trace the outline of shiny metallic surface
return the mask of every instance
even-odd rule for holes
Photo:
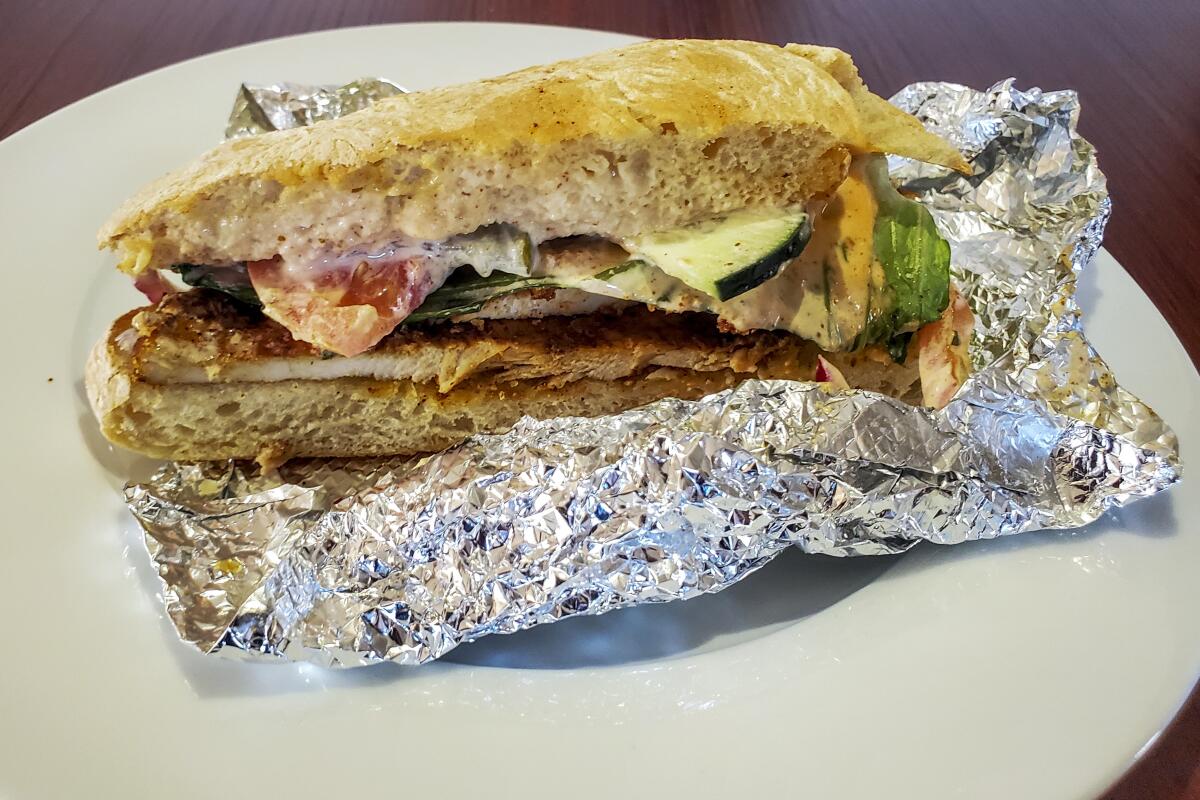
[[[950,84],[916,84],[892,99],[958,144],[973,160],[970,177],[893,158],[893,176],[930,207],[953,248],[955,275],[975,311],[974,374],[945,409],[936,413],[866,392],[829,393],[817,384],[756,380],[698,401],[666,400],[604,419],[523,420],[508,434],[475,437],[460,447],[422,459],[292,462],[272,475],[239,464],[167,465],[149,483],[128,485],[126,495],[163,582],[165,607],[181,638],[204,652],[352,667],[386,660],[414,665],[437,658],[463,642],[574,616],[718,591],[749,575],[787,547],[833,556],[901,553],[921,541],[950,544],[1040,529],[1082,526],[1112,508],[1161,491],[1180,479],[1176,437],[1155,413],[1122,387],[1084,338],[1073,296],[1076,277],[1099,245],[1110,203],[1091,146],[1074,132],[1079,105],[1073,92],[1020,92],[1006,81],[983,93]]]
[[[407,91],[389,80],[374,78],[363,78],[341,86],[309,86],[286,83],[267,85],[242,84],[225,130],[225,139],[235,139],[272,131],[304,126],[317,121],[335,118],[364,108],[379,99]]]

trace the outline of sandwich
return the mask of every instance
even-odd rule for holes
[[[117,211],[98,236],[151,303],[116,319],[88,358],[86,389],[104,435],[115,443],[155,457],[183,460],[252,458],[270,466],[292,457],[409,454],[437,451],[476,433],[504,431],[522,416],[603,415],[667,397],[697,398],[753,377],[812,381],[882,392],[908,402],[941,407],[965,379],[972,315],[950,282],[949,249],[927,209],[899,193],[888,180],[887,153],[963,170],[961,154],[914,119],[867,90],[848,54],[831,48],[732,41],[658,40],[462,85],[398,95],[343,118],[227,142],[144,188]]]

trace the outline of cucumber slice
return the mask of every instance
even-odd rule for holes
[[[810,216],[802,211],[758,210],[749,209],[682,228],[631,237],[622,242],[634,257],[646,260],[667,274],[708,295],[723,301],[747,292],[775,275],[783,264],[797,256],[808,242],[811,232]]]

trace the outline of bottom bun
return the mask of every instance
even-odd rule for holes
[[[87,391],[104,435],[113,442],[146,455],[175,460],[255,459],[272,466],[292,457],[361,456],[428,453],[451,446],[474,434],[504,432],[522,417],[597,416],[629,409],[666,397],[693,399],[734,386],[749,378],[813,380],[818,348],[793,337],[758,362],[722,361],[723,368],[692,369],[653,365],[615,379],[586,376],[564,381],[559,375],[513,380],[483,371],[444,390],[436,380],[385,379],[351,376],[317,380],[158,382],[148,379],[126,343],[138,334],[139,322],[132,313],[119,320],[93,351],[87,369]],[[901,366],[880,352],[826,354],[851,386],[875,391],[919,403],[920,389],[915,357]],[[651,346],[650,326],[626,315],[618,347]],[[559,322],[527,321],[541,341],[555,342],[547,327],[589,325],[585,318]],[[718,346],[727,347],[730,335],[713,333],[713,342],[690,340],[688,353],[719,354]],[[156,352],[170,350],[177,342],[162,342],[163,331],[154,331]],[[590,357],[582,345],[578,347],[579,362]],[[594,322],[612,328],[613,317]],[[508,333],[522,321],[505,321]],[[734,340],[753,344],[754,334]]]

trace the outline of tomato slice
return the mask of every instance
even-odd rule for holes
[[[428,258],[414,257],[341,259],[311,267],[288,264],[279,259],[247,262],[247,270],[252,284],[268,316],[288,328],[295,338],[344,356],[356,355],[373,347],[424,301],[425,297],[444,281],[444,270],[434,266]]]
[[[924,405],[938,410],[948,404],[969,375],[970,365],[968,347],[974,324],[974,316],[966,300],[951,287],[949,304],[939,319],[924,325],[915,333],[918,350],[918,365],[922,388]]]

